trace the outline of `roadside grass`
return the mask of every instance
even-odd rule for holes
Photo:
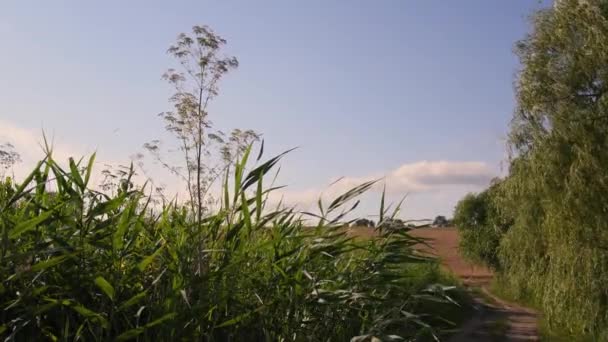
[[[449,305],[444,303],[429,301],[421,303],[421,310],[441,313],[441,317],[451,323],[453,328],[445,330],[441,336],[444,341],[450,336],[458,332],[461,327],[476,313],[470,293],[466,290],[458,279],[448,272],[444,270],[437,264],[436,282],[442,284],[450,284],[453,288],[450,297],[459,305]]]
[[[416,292],[420,292],[429,286],[428,284],[439,284],[450,287],[449,297],[453,302],[437,301],[432,300],[426,301],[421,301],[416,305],[416,310],[429,313],[434,317],[429,320],[431,326],[436,324],[441,325],[446,325],[451,327],[442,331],[438,336],[442,341],[445,340],[458,331],[474,314],[475,310],[470,290],[465,287],[459,279],[441,265],[440,259],[433,257],[427,253],[416,251],[416,254],[426,257],[430,257],[433,262],[429,263],[408,265],[408,281],[405,286],[410,288]],[[359,241],[364,241],[378,236],[378,232],[375,228],[352,226],[347,228],[344,228],[348,235]],[[432,336],[429,331],[422,330],[420,336],[417,337],[419,341],[433,340]]]
[[[589,335],[574,334],[558,326],[551,324],[542,313],[542,307],[529,296],[516,296],[511,289],[509,289],[501,279],[500,274],[497,274],[492,283],[490,289],[491,293],[502,300],[515,303],[533,309],[539,313],[537,326],[541,341],[552,342],[578,342],[595,341],[593,337]]]

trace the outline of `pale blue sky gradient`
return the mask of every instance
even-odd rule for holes
[[[505,155],[504,139],[514,105],[513,84],[518,62],[512,51],[513,44],[529,30],[528,15],[544,4],[534,0],[486,1],[359,1],[161,1],[4,1],[0,6],[0,120],[32,131],[52,130],[59,140],[97,149],[120,160],[138,151],[143,143],[161,134],[163,125],[156,114],[167,109],[170,90],[159,77],[172,62],[165,52],[177,34],[199,24],[207,24],[229,41],[226,52],[238,56],[241,66],[222,82],[222,94],[212,106],[212,120],[220,128],[251,128],[263,133],[270,155],[294,146],[302,147],[284,162],[282,180],[295,190],[319,189],[338,176],[363,177],[396,169],[403,164],[421,161],[484,161],[497,175]],[[434,191],[413,196],[408,216],[450,215],[455,201],[465,192],[480,187],[466,186],[441,193]]]

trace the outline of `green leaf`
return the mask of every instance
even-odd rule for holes
[[[34,169],[24,180],[19,186],[16,190],[12,197],[5,204],[4,208],[8,208],[16,202],[32,190],[25,191],[26,186],[27,187],[34,177],[39,171],[39,169],[43,163],[47,160],[48,156],[41,160],[43,161],[38,162]]]
[[[94,281],[97,286],[113,301],[114,301],[115,291],[114,287],[104,278],[101,276],[97,276]]]
[[[174,313],[168,313],[170,314],[165,314],[165,315],[145,325],[145,328],[149,328],[160,324],[168,320],[171,320],[178,314]]]
[[[252,312],[248,312],[237,316],[231,319],[224,322],[217,326],[217,328],[227,327],[228,326],[236,324],[245,319],[253,314],[253,310]]]
[[[71,172],[72,179],[77,185],[80,189],[83,192],[85,188],[83,180],[78,169],[78,167],[74,161],[74,159],[70,157],[69,160],[69,165]]]
[[[126,301],[119,305],[118,310],[121,311],[131,306],[136,304],[147,295],[147,290],[145,290],[135,295]]]
[[[399,212],[403,203],[407,197],[408,195],[409,194],[405,194],[401,199],[399,203],[398,203],[394,209],[392,216],[391,214],[391,219],[395,219],[395,218]]]
[[[384,221],[385,207],[385,198],[386,188],[386,184],[384,184],[382,193],[380,207],[379,220],[378,225],[382,225],[380,224]]]
[[[257,182],[259,178],[265,175],[281,158],[295,149],[295,148],[288,150],[269,160],[256,168],[250,172],[248,174],[242,186],[241,191],[244,191]]]
[[[244,171],[244,169],[246,166],[247,160],[251,150],[251,144],[246,149],[241,160],[236,163],[235,169],[235,173],[234,196],[234,202],[236,203],[240,192],[246,190],[243,189],[241,184]]]
[[[241,195],[241,203],[242,201],[241,208],[245,224],[245,226],[249,231],[252,227],[252,225],[250,212],[246,197],[244,192],[242,192]]]
[[[224,201],[223,206],[224,204],[224,210],[228,210],[230,206],[230,202],[229,187],[228,183],[229,177],[229,173],[230,169],[231,168],[227,167],[226,174],[225,176],[223,189],[224,191]]]
[[[9,238],[14,239],[18,237],[22,234],[34,228],[39,224],[45,221],[50,218],[53,213],[53,209],[42,213],[40,215],[28,220],[22,222],[16,225],[9,233]]]
[[[69,257],[72,255],[62,255],[60,256],[52,257],[52,258],[39,262],[33,265],[30,270],[33,272],[37,272],[43,270],[44,270],[57,265],[63,262]]]
[[[74,306],[70,305],[74,311],[75,311],[86,318],[101,325],[104,329],[109,329],[109,322],[102,315],[91,310],[87,308],[82,305],[76,305]]]
[[[356,197],[370,189],[373,185],[377,183],[377,180],[373,180],[361,184],[349,190],[336,198],[330,205],[327,210],[327,213],[329,213],[342,205],[351,199]]]
[[[84,185],[87,186],[89,182],[93,167],[95,159],[96,159],[96,153],[93,153],[89,159],[88,165],[87,165],[85,177],[84,181]]]
[[[121,250],[124,245],[126,233],[131,220],[132,212],[134,205],[133,203],[127,207],[122,213],[118,221],[117,226],[112,238],[113,243],[113,247],[115,251]]]
[[[142,327],[135,328],[127,331],[123,333],[116,338],[117,341],[124,341],[132,339],[138,336],[143,333],[147,329],[160,324],[168,320],[172,319],[177,315],[174,313],[170,313],[163,316],[162,317],[151,322]]]
[[[103,202],[95,206],[89,213],[90,218],[101,215],[106,214],[120,207],[123,203],[125,199],[125,195],[123,194],[119,196],[105,202]]]
[[[48,303],[37,307],[35,311],[34,312],[35,315],[39,315],[46,312],[55,307],[59,305],[58,301],[53,303]]]
[[[252,315],[253,314],[258,312],[265,308],[263,307],[265,306],[261,306],[256,309],[252,311],[244,313],[224,322],[217,326],[217,328],[225,327],[228,326],[236,324]]]
[[[256,161],[259,161],[263,155],[264,149],[264,139],[262,139],[260,148]]]
[[[78,341],[80,340],[82,336],[82,332],[86,324],[86,321],[82,323],[76,331],[75,336],[75,340],[73,341]]]
[[[256,196],[256,224],[258,224],[259,223],[262,212],[262,208],[263,202],[262,198],[263,194],[263,176],[260,176],[257,187]]]
[[[145,331],[145,327],[139,327],[127,331],[119,335],[116,339],[116,341],[125,341],[133,339],[141,334]]]
[[[149,264],[153,261],[156,256],[161,253],[165,245],[163,245],[160,247],[154,252],[150,255],[144,258],[137,266],[140,271],[144,271]]]

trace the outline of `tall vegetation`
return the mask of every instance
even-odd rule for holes
[[[143,145],[162,166],[175,175],[181,178],[186,184],[191,210],[198,223],[201,223],[207,209],[214,199],[210,197],[210,189],[236,158],[243,153],[248,144],[259,139],[259,134],[251,130],[234,129],[228,136],[221,130],[215,129],[209,115],[210,104],[219,94],[219,82],[229,72],[237,68],[239,64],[236,57],[223,55],[222,50],[228,42],[207,26],[193,26],[191,34],[182,33],[177,37],[177,41],[166,52],[177,61],[178,66],[167,70],[161,77],[174,88],[175,92],[169,100],[174,109],[160,114],[166,124],[165,129],[177,139],[177,147],[169,150],[181,152],[182,164],[167,160],[163,154],[161,140],[154,140]]]
[[[375,184],[369,181],[346,192],[327,205],[319,201],[319,213],[298,214],[291,208],[269,205],[269,194],[276,189],[265,179],[284,154],[262,162],[263,142],[256,161],[250,157],[257,132],[236,129],[228,136],[212,127],[207,106],[218,93],[218,81],[238,64],[235,57],[223,57],[220,50],[227,42],[207,27],[194,27],[191,35],[182,34],[168,52],[179,61],[180,70],[169,70],[165,77],[177,90],[171,98],[173,110],[162,114],[167,130],[177,138],[183,158],[182,166],[169,163],[160,152],[160,140],[144,145],[160,163],[187,183],[188,200],[153,202],[151,186],[134,184],[134,168],[103,171],[105,179],[99,191],[89,185],[96,155],[85,161],[70,160],[65,168],[55,161],[47,145],[47,155],[21,183],[7,178],[0,183],[0,338],[6,341],[62,340],[215,341],[315,341],[424,340],[437,339],[454,326],[441,315],[459,306],[450,295],[452,288],[437,284],[442,278],[435,260],[415,254],[413,246],[421,242],[402,231],[384,230],[366,240],[348,237],[343,220],[359,203],[356,198]],[[12,164],[17,156],[0,148],[0,166]],[[386,212],[382,196],[380,221],[393,219]],[[213,191],[218,206],[208,206]],[[319,221],[312,228],[310,217]],[[219,187],[211,188],[219,179]]]
[[[515,221],[500,241],[498,257],[502,287],[515,297],[533,302],[540,307],[549,326],[567,330],[575,336],[589,336],[589,340],[608,340],[608,191],[608,0],[559,0],[552,7],[539,11],[533,18],[533,31],[515,47],[522,64],[516,89],[517,105],[511,127],[509,143],[512,151],[509,175],[501,185],[501,190],[496,197],[502,209]],[[494,253],[495,245],[487,247]]]
[[[500,265],[498,257],[499,245],[502,237],[508,230],[512,224],[512,220],[506,216],[497,200],[501,185],[500,181],[494,181],[490,188],[477,194],[472,193],[467,195],[457,203],[454,213],[454,223],[460,231],[460,252],[467,258],[475,262],[481,263],[498,271]]]
[[[223,178],[222,207],[198,222],[188,207],[172,202],[160,208],[153,208],[144,190],[133,183],[131,170],[112,194],[89,189],[94,157],[80,163],[70,159],[69,168],[63,169],[49,154],[21,184],[7,182],[0,185],[0,334],[5,341],[36,340],[113,340],[166,341],[179,340],[236,341],[367,341],[375,337],[392,340],[441,336],[443,329],[452,327],[437,315],[453,306],[445,288],[432,283],[439,279],[436,262],[413,254],[412,245],[420,242],[400,231],[386,231],[370,239],[355,240],[346,236],[339,218],[353,207],[345,205],[372,186],[373,182],[363,184],[343,194],[327,205],[321,203],[318,224],[305,228],[302,218],[291,209],[270,207],[266,200],[273,188],[266,188],[264,177],[282,156],[260,163],[246,172],[251,149],[247,147],[231,173]]]

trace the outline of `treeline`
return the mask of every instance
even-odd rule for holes
[[[511,153],[509,175],[482,193],[468,195],[456,207],[455,220],[462,233],[462,250],[471,258],[486,263],[498,271],[500,287],[516,298],[534,303],[542,310],[549,327],[562,329],[581,339],[608,340],[608,215],[608,67],[608,1],[597,0],[591,1],[564,0],[534,15],[532,32],[515,46],[522,64],[516,88],[517,106],[510,129],[509,144]]]

